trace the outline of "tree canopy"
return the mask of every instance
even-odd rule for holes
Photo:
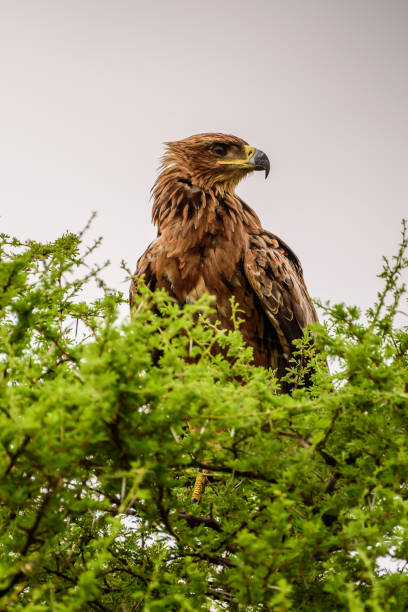
[[[242,344],[239,305],[234,304],[235,331],[225,331],[208,319],[212,300],[208,297],[181,309],[163,292],[140,291],[132,320],[121,321],[118,313],[124,297],[106,288],[100,278],[102,267],[86,265],[93,248],[83,249],[83,235],[68,234],[47,245],[0,236],[0,609],[38,611],[99,610],[103,611],[216,610],[303,610],[400,611],[408,609],[408,327],[396,328],[395,319],[407,298],[400,274],[408,267],[406,224],[398,252],[383,262],[383,288],[365,316],[354,306],[324,304],[325,323],[311,328],[298,344],[298,357],[307,354],[309,373],[296,358],[287,377],[295,387],[291,394],[281,394],[273,372],[251,365],[251,350]],[[191,491],[199,469],[212,470],[201,504],[191,505]],[[88,283],[97,281],[102,292],[99,299],[86,301],[82,294]],[[301,386],[305,375],[313,380],[310,386]],[[223,348],[217,355],[212,349],[215,344]]]

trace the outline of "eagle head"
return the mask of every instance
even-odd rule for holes
[[[266,154],[252,146],[240,138],[220,133],[205,133],[194,135],[179,141],[166,143],[167,150],[163,158],[163,167],[181,171],[179,175],[199,188],[209,189],[215,186],[220,187],[224,190],[233,190],[237,183],[249,173],[255,170],[264,170],[266,179],[270,169],[270,163]]]

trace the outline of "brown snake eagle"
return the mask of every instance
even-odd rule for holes
[[[163,288],[181,305],[194,301],[205,292],[215,297],[216,317],[225,328],[232,328],[230,299],[233,295],[243,312],[241,316],[244,320],[240,328],[244,341],[253,348],[254,364],[275,369],[279,378],[283,376],[294,348],[293,341],[301,337],[307,324],[318,320],[306,287],[300,262],[293,252],[281,239],[263,228],[257,215],[236,193],[235,189],[240,180],[253,171],[264,170],[268,176],[270,165],[267,155],[238,137],[217,133],[205,133],[167,144],[160,173],[153,188],[153,221],[158,231],[157,237],[139,259],[130,290],[130,304],[137,289],[137,279],[143,276],[149,289]]]

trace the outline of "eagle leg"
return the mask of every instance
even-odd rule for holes
[[[191,500],[193,505],[200,502],[204,493],[205,488],[207,481],[207,475],[211,475],[213,472],[210,470],[204,469],[200,472],[199,472],[196,478]]]

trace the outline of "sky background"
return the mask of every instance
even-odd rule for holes
[[[156,234],[151,222],[150,189],[155,179],[164,141],[177,140],[198,132],[217,131],[236,134],[268,154],[272,170],[266,182],[260,172],[249,177],[236,190],[258,213],[265,227],[285,240],[301,259],[311,296],[367,307],[371,304],[380,285],[376,275],[381,269],[381,255],[396,252],[402,216],[408,217],[408,2],[404,0],[171,0],[143,2],[134,0],[0,0],[0,231],[38,240],[52,240],[67,230],[80,231],[93,211],[99,212],[88,239],[101,234],[104,238],[98,260],[109,258],[112,264],[105,276],[112,287],[127,291],[119,264],[124,258],[131,268]]]

